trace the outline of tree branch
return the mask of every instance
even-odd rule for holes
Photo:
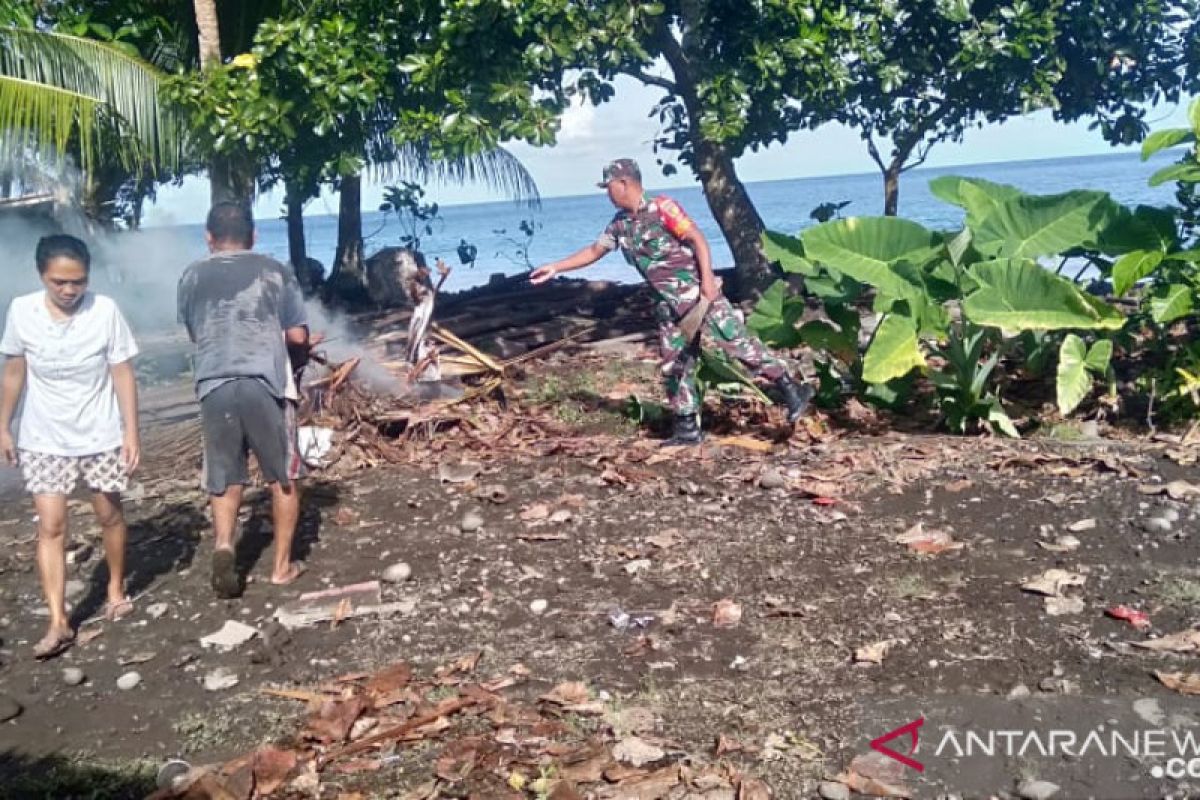
[[[644,70],[639,69],[630,71],[630,75],[635,78],[648,85],[659,87],[672,94],[678,93],[676,84],[665,77],[657,76],[649,73]]]
[[[886,166],[879,151],[874,142],[873,138],[869,134],[863,138],[865,138],[867,145],[869,154],[878,166],[881,171],[886,171]]]

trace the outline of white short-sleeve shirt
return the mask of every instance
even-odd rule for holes
[[[128,324],[111,298],[87,292],[75,313],[64,320],[53,319],[48,308],[45,290],[14,298],[9,307],[0,344],[0,355],[26,358],[26,380],[22,415],[16,436],[18,449],[63,456],[83,456],[105,452],[122,446],[122,424],[110,367],[133,358],[139,351]]]

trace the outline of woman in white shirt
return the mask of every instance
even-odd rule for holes
[[[67,529],[67,499],[81,479],[92,492],[92,504],[102,531],[109,576],[105,617],[113,621],[132,612],[132,602],[124,593],[124,555],[127,533],[120,497],[140,459],[136,383],[132,360],[138,349],[125,320],[111,298],[87,292],[91,257],[85,244],[74,236],[56,235],[41,238],[36,249],[36,265],[45,289],[12,300],[0,344],[0,355],[6,356],[0,395],[0,452],[10,464],[19,464],[38,517],[37,564],[50,615],[48,633],[34,646],[34,657],[44,659],[62,654],[75,640],[65,604],[65,540]],[[24,400],[15,441],[11,424],[22,393]]]

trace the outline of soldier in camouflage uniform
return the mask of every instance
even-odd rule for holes
[[[601,184],[619,210],[596,242],[560,261],[541,266],[530,277],[538,285],[561,273],[588,266],[619,246],[627,261],[640,272],[658,296],[656,311],[662,367],[670,406],[676,416],[673,443],[694,444],[702,439],[698,422],[699,396],[694,378],[701,345],[721,350],[747,367],[753,375],[775,383],[780,391],[792,423],[802,415],[814,392],[810,386],[795,383],[783,362],[748,332],[721,291],[711,267],[710,250],[704,236],[676,202],[667,196],[650,197],[645,194],[636,162],[621,158],[605,167]],[[689,341],[679,323],[703,297],[710,304],[700,327],[699,341]]]

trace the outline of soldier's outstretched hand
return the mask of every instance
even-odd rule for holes
[[[547,264],[539,267],[530,274],[530,282],[535,285],[539,285],[548,281],[554,277],[556,273],[554,266]]]

